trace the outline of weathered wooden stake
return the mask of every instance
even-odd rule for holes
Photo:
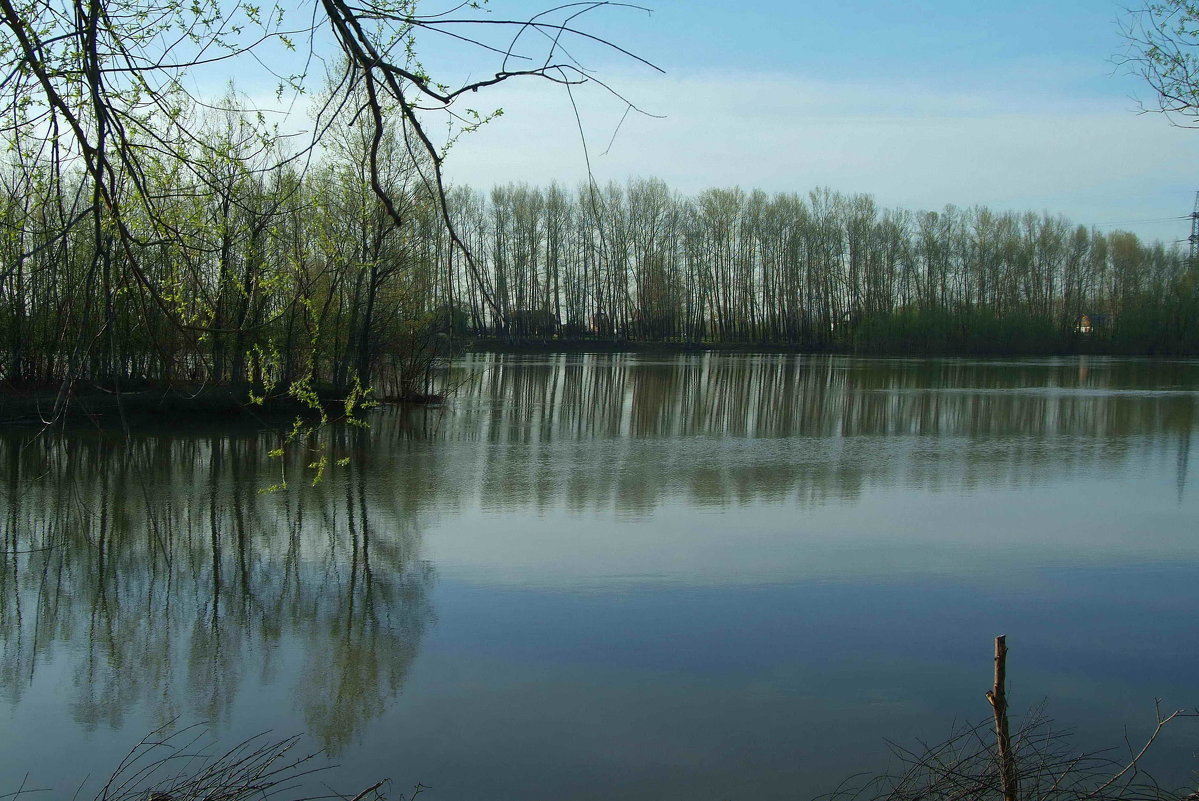
[[[1011,749],[1005,689],[1006,679],[1006,635],[999,635],[995,640],[994,673],[994,684],[992,689],[985,694],[993,709],[997,742],[997,756],[1004,801],[1018,801],[1018,779],[1015,761]]]

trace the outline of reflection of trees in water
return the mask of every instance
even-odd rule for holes
[[[165,719],[182,713],[216,721],[227,721],[244,679],[274,681],[286,653],[302,651],[306,661],[293,694],[313,732],[330,751],[342,746],[399,691],[431,614],[427,595],[433,572],[418,558],[419,534],[414,516],[384,492],[369,496],[363,467],[340,471],[316,488],[304,485],[280,494],[261,495],[278,466],[264,455],[272,444],[263,436],[243,437],[138,436],[129,440],[80,437],[50,444],[0,437],[0,462],[6,466],[0,590],[0,681],[10,702],[16,702],[35,672],[61,648],[73,649],[73,716],[86,727],[121,725],[124,714],[144,702]],[[336,449],[354,450],[353,434],[340,433]]]
[[[529,357],[478,356],[459,363],[461,375],[474,376],[459,400],[456,421],[443,429],[443,438],[492,446],[469,451],[451,468],[456,475],[478,472],[483,504],[645,509],[682,495],[690,503],[721,505],[759,500],[789,500],[810,504],[855,497],[868,485],[962,490],[996,484],[1020,486],[1096,465],[1177,449],[1181,476],[1186,457],[1179,445],[1195,426],[1199,363],[1102,360],[987,362],[960,360],[874,360],[822,357],[699,354],[659,358],[616,354]],[[472,410],[474,398],[490,399]]]
[[[257,490],[278,481],[278,464],[264,456],[275,441],[265,436],[142,435],[126,439],[79,435],[57,445],[0,437],[0,693],[14,703],[37,671],[66,648],[74,674],[73,714],[87,726],[116,726],[128,709],[148,703],[161,714],[228,719],[242,683],[284,681],[286,653],[303,653],[294,694],[312,732],[336,751],[399,691],[430,616],[431,572],[418,555],[422,515],[474,507],[651,510],[662,503],[725,505],[767,500],[812,505],[855,496],[870,487],[962,488],[1034,484],[1092,466],[1154,457],[1176,471],[1182,493],[1196,415],[1197,364],[1140,362],[978,363],[691,355],[658,359],[612,356],[470,359],[456,368],[468,381],[448,411],[384,411],[372,417],[372,431],[333,431],[328,442],[331,457],[352,456],[351,468],[334,471],[315,489],[293,476],[293,490],[264,497]]]

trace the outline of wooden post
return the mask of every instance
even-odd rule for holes
[[[994,712],[997,743],[997,758],[1004,801],[1018,801],[1018,778],[1015,761],[1011,749],[1005,689],[1006,679],[1006,657],[1007,651],[1005,634],[995,638],[994,675],[994,686],[985,694]]]

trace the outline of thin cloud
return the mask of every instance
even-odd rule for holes
[[[630,115],[610,149],[607,142],[624,109],[618,102],[597,92],[576,93],[596,179],[622,181],[631,176],[658,176],[683,193],[726,185],[804,192],[816,186],[875,194],[883,204],[935,209],[951,203],[1060,213],[1082,224],[1186,213],[1195,191],[1182,180],[1199,174],[1198,133],[1173,128],[1161,117],[1135,114],[1127,98],[1056,98],[1021,81],[994,93],[962,92],[901,82],[863,84],[800,79],[777,75],[742,74],[648,80],[637,76],[613,81],[637,103],[665,119]],[[481,131],[464,138],[450,156],[450,179],[481,188],[512,181],[573,183],[587,179],[583,150],[568,97],[546,85],[511,86],[488,98],[506,114]],[[1137,231],[1148,238],[1172,238],[1158,226]]]

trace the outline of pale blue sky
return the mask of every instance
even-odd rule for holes
[[[1134,95],[1151,102],[1149,92],[1112,62],[1124,44],[1117,23],[1123,7],[1108,0],[986,3],[847,0],[831,3],[741,2],[658,0],[651,14],[612,7],[593,16],[589,29],[619,42],[667,70],[663,77],[621,58],[580,47],[581,59],[634,101],[666,119],[628,118],[610,151],[602,156],[622,109],[595,90],[577,93],[597,179],[622,181],[631,176],[659,176],[683,192],[727,185],[804,192],[816,186],[875,195],[883,205],[936,209],[948,204],[1061,213],[1085,225],[1180,217],[1190,212],[1199,183],[1199,132],[1176,129],[1159,115],[1137,115]],[[460,143],[449,158],[451,179],[485,188],[503,181],[578,183],[587,175],[568,98],[554,87],[525,83],[478,96],[477,106],[503,106],[506,115]],[[477,77],[485,67],[429,42],[422,49],[432,67],[468,69]],[[1123,225],[1146,237],[1173,241],[1189,234],[1186,220]],[[519,0],[492,0],[492,16],[519,16],[546,5]]]
[[[1108,57],[1122,44],[1115,22],[1121,13],[1119,4],[1097,0],[986,3],[945,0],[938,2],[880,2],[876,0],[847,0],[828,4],[772,2],[747,3],[730,13],[728,4],[704,1],[687,3],[664,2],[657,7],[650,24],[635,25],[638,46],[656,51],[661,58],[682,69],[706,65],[738,65],[748,69],[837,76],[849,80],[872,80],[883,74],[899,74],[949,85],[964,77],[987,84],[1001,79],[1006,68],[1023,69],[1027,64],[1074,63],[1088,74],[1090,88],[1107,93]],[[654,31],[664,29],[666,37],[655,40]]]

